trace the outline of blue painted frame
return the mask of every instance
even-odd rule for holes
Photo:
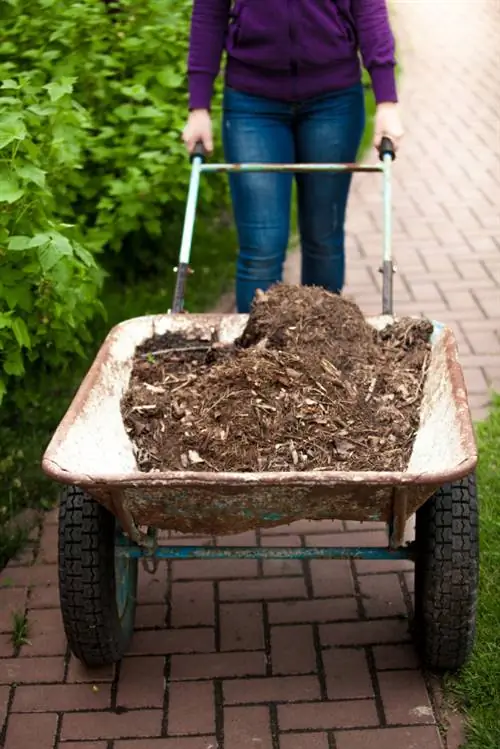
[[[413,543],[393,550],[388,547],[253,547],[211,546],[172,546],[162,545],[150,550],[129,542],[125,536],[121,535],[116,539],[115,554],[118,557],[172,560],[180,560],[197,559],[202,560],[225,559],[262,559],[277,560],[294,559],[303,560],[328,559],[400,560],[404,559],[413,560],[415,552]]]

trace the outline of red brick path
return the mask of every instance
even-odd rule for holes
[[[136,633],[130,652],[119,667],[91,674],[68,655],[58,607],[55,515],[50,515],[32,549],[0,574],[0,733],[5,749],[294,749],[443,749],[427,677],[420,671],[408,633],[413,579],[410,564],[357,562],[179,562],[161,565],[153,577],[141,573]],[[500,22],[497,2],[433,2],[396,3],[395,15],[404,69],[403,100],[408,136],[395,168],[395,248],[400,272],[396,281],[398,312],[429,314],[452,324],[458,336],[475,415],[481,417],[488,402],[487,385],[500,386],[499,324],[500,320],[500,178],[499,174],[500,80],[497,45]],[[369,314],[379,312],[380,203],[375,176],[356,179],[349,221],[349,289]],[[376,524],[300,523],[268,533],[234,538],[233,543],[302,544],[383,544],[385,532]],[[11,642],[12,611],[28,612],[30,642],[15,652]],[[296,278],[297,256],[290,256],[289,278]]]

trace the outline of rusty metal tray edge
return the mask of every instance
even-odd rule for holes
[[[463,477],[473,471],[477,462],[477,452],[463,372],[459,362],[456,342],[451,328],[435,322],[433,353],[438,348],[443,358],[448,383],[455,411],[450,424],[458,435],[462,459],[440,470],[416,471],[412,469],[413,455],[406,472],[315,472],[287,473],[219,473],[180,471],[147,474],[134,470],[108,472],[101,470],[81,470],[73,464],[70,468],[64,466],[64,445],[86,413],[92,393],[101,392],[103,406],[112,397],[118,397],[107,392],[104,372],[113,377],[113,350],[124,335],[135,330],[135,347],[150,336],[152,332],[170,329],[195,330],[211,328],[221,328],[241,330],[246,320],[245,315],[193,314],[147,316],[126,321],[116,326],[110,331],[46,450],[42,462],[43,471],[57,482],[88,487],[96,485],[112,488],[166,486],[198,487],[267,485],[332,487],[339,484],[401,486],[412,484],[438,485]],[[384,326],[390,319],[381,317],[366,318],[376,327]],[[436,407],[436,402],[428,407]]]

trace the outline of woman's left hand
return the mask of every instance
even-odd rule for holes
[[[397,151],[401,141],[404,135],[404,131],[400,115],[399,104],[394,102],[385,102],[377,105],[375,116],[374,129],[374,144],[375,148],[379,148],[383,137],[391,138],[395,151]]]

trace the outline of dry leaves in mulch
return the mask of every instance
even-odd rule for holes
[[[423,386],[430,357],[431,324],[425,320],[402,319],[379,333],[371,327],[355,303],[315,287],[277,285],[265,294],[257,294],[245,331],[232,347],[209,341],[194,341],[169,334],[149,340],[137,351],[129,387],[121,402],[125,426],[134,445],[138,466],[141,471],[177,470],[224,471],[388,470],[399,471],[407,466],[418,425]]]

